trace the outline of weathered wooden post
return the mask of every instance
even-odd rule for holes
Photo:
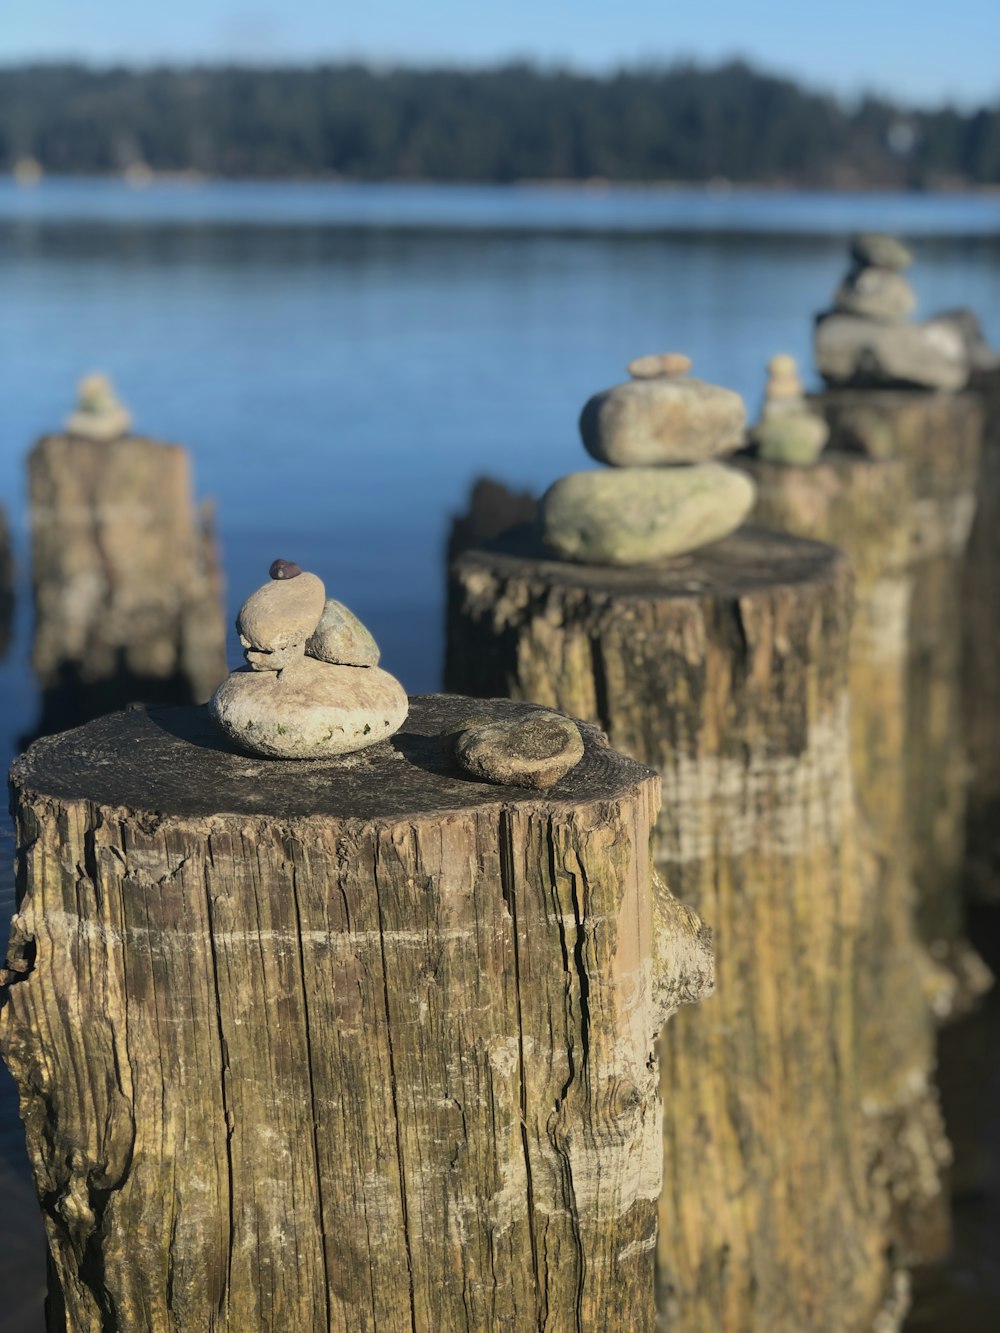
[[[957,1011],[975,1000],[984,985],[984,967],[964,940],[962,896],[968,768],[962,717],[962,582],[966,547],[975,512],[983,414],[978,395],[959,391],[968,379],[968,357],[960,335],[940,321],[919,325],[893,323],[881,309],[882,289],[869,291],[865,317],[835,312],[819,320],[816,338],[817,366],[831,388],[813,401],[830,425],[830,448],[878,459],[899,458],[907,469],[912,501],[905,752],[907,825],[918,897],[918,926],[936,959],[954,973]],[[868,265],[844,286],[862,287],[865,274],[881,275],[888,296],[907,286],[898,270],[910,261],[907,252],[892,237],[859,237],[854,250]]]
[[[0,658],[5,654],[9,643],[12,617],[14,606],[13,575],[13,563],[9,534],[4,513],[0,507]]]
[[[579,763],[545,792],[470,780],[442,748],[441,733],[524,717],[514,703],[419,697],[395,739],[341,759],[285,760],[246,756],[225,744],[203,708],[138,708],[38,742],[12,768],[20,892],[7,961],[2,1050],[20,1088],[27,1140],[52,1256],[49,1330],[335,1330],[652,1329],[654,1248],[662,1156],[654,1035],[673,1008],[712,989],[707,934],[694,914],[651,885],[650,838],[660,798],[656,774],[612,751],[596,728],[583,726]],[[269,693],[296,686],[249,679]]]
[[[79,408],[69,417],[64,433],[42,437],[28,456],[35,617],[33,664],[43,692],[41,732],[59,729],[133,701],[204,702],[225,673],[225,634],[222,581],[209,509],[197,510],[192,500],[189,456],[184,448],[129,434],[129,418],[100,376],[83,381]]]
[[[977,509],[967,550],[964,578],[964,671],[963,690],[966,741],[971,770],[967,816],[966,881],[970,892],[982,902],[1000,903],[1000,684],[997,677],[1000,658],[1000,368],[974,373],[970,387],[980,395],[984,413],[981,463],[977,494]]]
[[[673,558],[618,565],[557,558],[526,528],[462,553],[450,567],[447,686],[486,696],[507,693],[597,720],[615,745],[661,771],[665,793],[653,851],[671,891],[698,911],[716,932],[717,988],[710,1007],[677,1018],[661,1042],[665,1173],[658,1250],[661,1311],[668,1327],[689,1330],[871,1329],[879,1317],[891,1328],[899,1305],[886,1249],[885,1222],[869,1176],[858,1029],[858,979],[872,880],[860,863],[849,755],[847,671],[852,581],[845,556],[829,547],[746,526],[699,550],[698,532],[687,529],[690,546]],[[627,511],[610,507],[608,522],[659,541],[684,529],[643,467]],[[605,534],[591,507],[592,539]],[[657,420],[667,420],[663,403],[653,402]]]
[[[850,639],[849,672],[851,758],[860,811],[860,837],[875,883],[867,898],[868,928],[863,937],[858,995],[863,1106],[869,1121],[870,1169],[887,1184],[894,1241],[906,1261],[928,1261],[947,1248],[950,1227],[942,1172],[950,1157],[934,1084],[934,1018],[946,1017],[956,999],[950,975],[935,967],[916,933],[916,901],[905,811],[904,757],[907,638],[911,596],[910,541],[912,510],[907,467],[901,459],[879,460],[822,449],[826,430],[821,431],[812,457],[781,457],[781,435],[770,439],[766,417],[751,436],[755,455],[740,459],[758,488],[753,517],[767,527],[835,544],[849,554],[855,578],[855,600]],[[788,416],[781,415],[782,433],[789,437]]]

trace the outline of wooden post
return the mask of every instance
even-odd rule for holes
[[[874,880],[859,977],[860,1051],[865,1113],[870,1117],[870,1169],[885,1179],[893,1207],[892,1235],[906,1261],[928,1261],[944,1254],[949,1240],[948,1200],[941,1176],[950,1156],[934,1084],[934,1017],[945,1018],[956,998],[949,976],[933,964],[916,931],[916,898],[907,833],[904,760],[907,635],[911,601],[910,542],[912,507],[906,463],[900,459],[879,460],[827,450],[814,467],[788,467],[748,458],[740,460],[758,487],[754,518],[768,527],[836,544],[849,555],[855,575],[855,606],[851,629],[849,676],[852,764],[861,817],[861,839]]]
[[[917,892],[919,931],[937,959],[953,973],[956,989],[955,1014],[975,1001],[986,983],[984,965],[965,943],[961,883],[963,874],[968,763],[964,742],[961,688],[962,620],[962,583],[966,547],[975,512],[982,432],[982,408],[977,395],[896,391],[831,391],[813,400],[830,423],[830,448],[880,458],[899,458],[905,463],[913,501],[909,571],[912,579],[908,633],[905,754],[907,828]]]
[[[870,1329],[878,1316],[892,1323],[895,1296],[880,1213],[868,1174],[859,1048],[858,977],[872,881],[859,866],[849,754],[846,672],[852,586],[846,557],[830,547],[746,527],[723,541],[658,566],[614,569],[547,560],[524,530],[460,555],[451,568],[447,676],[450,686],[485,695],[508,694],[568,709],[599,721],[616,745],[660,769],[665,795],[654,848],[670,889],[716,929],[718,992],[702,1012],[679,1015],[661,1043],[665,1173],[658,1252],[661,1307],[668,1326],[688,1331]]]
[[[985,412],[977,510],[967,551],[963,624],[965,628],[963,697],[965,710],[965,735],[971,769],[967,824],[966,884],[973,895],[983,902],[1000,904],[1000,685],[997,678],[1000,659],[1000,370],[983,371],[973,376],[973,388],[980,394]]]
[[[13,562],[8,531],[4,512],[0,507],[0,659],[4,656],[9,645],[14,605],[13,578]]]
[[[667,895],[651,893],[649,841],[660,795],[656,774],[613,752],[595,729],[584,726],[585,758],[546,794],[471,781],[445,759],[439,734],[473,715],[507,716],[511,705],[432,696],[414,700],[409,721],[392,741],[340,760],[262,761],[227,751],[201,708],[133,710],[38,743],[12,767],[20,893],[8,960],[8,1002],[2,1014],[2,1049],[20,1087],[27,1139],[55,1274],[48,1329],[346,1333],[449,1330],[651,1330],[661,1120],[653,1037],[667,1013],[711,989],[711,957],[702,923]]]
[[[209,509],[199,513],[192,500],[189,456],[184,448],[130,435],[109,442],[57,434],[40,439],[28,457],[35,615],[33,664],[43,691],[42,732],[60,729],[134,701],[204,702],[226,674],[221,576]]]

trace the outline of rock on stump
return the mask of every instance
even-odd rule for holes
[[[962,706],[963,578],[966,548],[975,513],[982,435],[982,407],[977,395],[861,390],[828,392],[814,400],[831,426],[830,448],[880,459],[899,458],[906,466],[912,499],[909,571],[912,582],[908,628],[905,753],[907,830],[917,891],[919,931],[937,960],[952,970],[956,988],[954,1014],[973,1003],[985,984],[983,965],[964,943],[962,892],[968,776]]]
[[[28,455],[35,620],[33,664],[43,691],[42,732],[59,729],[134,701],[203,702],[226,674],[221,575],[209,511],[199,512],[193,503],[189,456],[184,448],[130,435],[104,442],[65,434],[43,437]]]
[[[464,553],[451,567],[447,680],[450,687],[484,695],[511,694],[599,721],[617,746],[660,769],[665,791],[654,851],[671,889],[716,930],[717,990],[709,1006],[675,1020],[662,1042],[665,1180],[660,1212],[659,1273],[666,1325],[687,1331],[869,1329],[892,1296],[883,1222],[870,1195],[856,1003],[871,880],[858,866],[848,739],[847,662],[852,584],[846,557],[829,547],[746,527],[715,545],[657,566],[614,569],[548,560],[525,530]]]
[[[827,450],[814,467],[789,467],[748,459],[744,463],[758,487],[754,518],[769,527],[839,545],[849,555],[855,575],[855,605],[850,642],[851,750],[863,845],[875,886],[868,898],[870,915],[859,977],[858,1005],[865,1109],[871,1125],[870,1169],[888,1185],[894,1239],[906,1260],[927,1261],[943,1254],[949,1239],[948,1203],[941,1175],[950,1155],[934,1085],[934,1008],[940,1018],[954,999],[950,988],[921,945],[916,928],[916,897],[906,824],[904,754],[907,641],[912,581],[909,568],[911,508],[906,465],[902,460],[877,460]]]
[[[612,751],[593,727],[584,727],[584,759],[546,794],[470,781],[447,763],[438,734],[472,715],[504,718],[512,705],[435,697],[414,700],[408,721],[393,741],[342,759],[277,762],[229,752],[202,709],[137,709],[37,743],[11,770],[17,819],[19,904],[10,944],[0,1036],[16,1081],[52,1259],[49,1329],[344,1333],[380,1330],[651,1330],[661,1122],[653,1035],[672,1008],[711,989],[711,959],[701,922],[665,894],[652,894],[649,840],[660,797],[656,774]]]

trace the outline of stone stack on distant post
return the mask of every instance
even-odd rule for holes
[[[576,738],[572,761],[552,783],[535,781],[552,715],[506,702],[433,697],[415,698],[393,739],[322,759],[264,758],[234,750],[203,708],[132,709],[38,742],[12,768],[20,897],[0,986],[7,985],[0,1021],[3,1053],[19,1085],[25,1133],[50,1248],[49,1329],[253,1333],[534,1329],[653,1333],[655,1247],[662,1115],[654,1052],[655,1035],[673,1010],[710,992],[713,960],[702,923],[654,883],[648,846],[660,799],[657,775],[610,749],[598,729],[560,717],[556,731]],[[269,676],[379,669],[312,658],[248,673],[301,735],[303,703]],[[294,608],[282,595],[269,650],[295,646]],[[472,755],[519,761],[518,773],[470,779]]]
[[[969,378],[968,356],[960,333],[939,318],[918,326],[902,322],[901,266],[910,261],[908,251],[890,236],[858,237],[851,248],[856,266],[836,297],[835,311],[818,319],[815,344],[817,366],[830,388],[813,401],[830,426],[830,449],[879,460],[900,459],[906,470],[912,501],[908,566],[911,588],[908,612],[905,751],[907,835],[912,848],[919,930],[936,960],[951,972],[954,983],[953,1015],[973,1004],[987,982],[982,964],[965,942],[962,888],[969,769],[962,712],[963,577],[966,547],[976,508],[983,415],[978,395],[958,392]],[[882,276],[856,313],[841,313],[875,263]]]
[[[525,527],[462,553],[450,567],[447,686],[482,696],[510,695],[597,720],[617,747],[658,768],[665,788],[653,853],[670,889],[716,929],[717,994],[696,1013],[679,1015],[661,1041],[664,1171],[658,1250],[660,1306],[668,1327],[705,1332],[893,1327],[901,1309],[900,1280],[892,1273],[881,1183],[872,1180],[857,1007],[860,971],[868,955],[873,883],[858,846],[848,732],[847,659],[852,593],[847,557],[830,547],[735,524],[753,498],[753,485],[714,460],[742,439],[744,412],[735,396],[684,377],[677,358],[642,359],[639,375],[657,363],[668,374],[619,387],[590,400],[580,422],[588,450],[616,468],[557,481],[542,500],[538,533]]]
[[[953,979],[933,964],[916,932],[916,899],[906,819],[904,754],[907,669],[907,631],[911,602],[910,537],[913,509],[906,463],[899,459],[879,459],[831,450],[773,450],[766,426],[776,365],[796,380],[792,358],[776,357],[771,360],[763,423],[750,433],[750,450],[741,462],[757,486],[754,519],[773,529],[838,545],[849,555],[855,578],[855,606],[850,639],[851,755],[859,805],[861,839],[873,880],[858,996],[864,1106],[870,1125],[870,1171],[887,1185],[891,1233],[905,1261],[928,1261],[945,1251],[949,1234],[947,1196],[941,1176],[950,1156],[934,1083],[934,1013],[943,1018],[954,1004]],[[826,439],[826,423],[814,415],[814,441]]]
[[[193,503],[189,457],[185,449],[129,433],[130,417],[103,376],[88,376],[81,384],[79,402],[62,433],[40,439],[28,456],[35,625],[33,664],[44,694],[40,732],[57,730],[131,702],[204,702],[225,674],[225,637],[222,580],[210,510]]]

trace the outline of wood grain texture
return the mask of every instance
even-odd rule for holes
[[[935,957],[952,971],[956,990],[953,1015],[973,1004],[987,982],[982,965],[965,943],[962,897],[966,811],[969,771],[962,712],[962,586],[966,548],[975,514],[983,415],[978,395],[892,391],[837,391],[820,395],[814,400],[831,425],[830,448],[881,458],[899,458],[906,466],[913,503],[909,570],[912,582],[908,631],[908,667],[906,693],[906,808],[918,902],[918,926]]]
[[[870,1171],[887,1188],[874,1192],[891,1206],[890,1231],[905,1260],[929,1262],[946,1252],[950,1237],[948,1199],[942,1176],[951,1158],[934,1083],[934,1019],[945,1016],[955,996],[950,977],[934,964],[917,933],[917,905],[905,804],[905,725],[909,619],[913,579],[910,570],[910,528],[913,512],[907,466],[902,459],[879,460],[827,450],[814,468],[783,467],[754,459],[739,459],[758,487],[754,518],[769,527],[837,545],[849,555],[855,576],[855,605],[851,628],[849,673],[851,756],[858,803],[860,843],[874,885],[867,897],[869,916],[860,954],[858,1005],[864,1109],[870,1121]]]
[[[11,770],[17,820],[19,905],[8,952],[6,1004],[0,1016],[3,1053],[16,1079],[56,1277],[49,1330],[410,1331],[651,1329],[661,1113],[653,1044],[662,1017],[712,987],[705,928],[665,892],[651,892],[649,842],[660,793],[655,774],[611,750],[596,729],[585,727],[585,759],[544,796],[470,781],[447,766],[438,734],[472,712],[502,715],[509,705],[430,696],[413,701],[410,719],[394,740],[343,760],[284,762],[241,757],[218,739],[202,709],[137,709],[36,744]]]
[[[858,985],[873,880],[860,868],[849,754],[846,669],[852,582],[846,558],[830,547],[748,527],[712,547],[656,567],[620,571],[547,560],[524,531],[463,554],[451,565],[447,675],[450,686],[485,695],[504,693],[571,710],[600,722],[616,745],[660,770],[665,796],[655,843],[657,860],[672,891],[713,926],[717,950],[717,991],[709,1007],[679,1014],[661,1041],[665,1175],[658,1250],[663,1326],[688,1332],[728,1330],[866,1330],[893,1327],[899,1312],[884,1223],[867,1166]]]
[[[966,884],[971,893],[982,902],[1000,903],[1000,370],[974,375],[973,387],[981,396],[984,413],[983,446],[979,477],[977,510],[968,547],[964,575],[963,623],[965,628],[963,693],[966,743],[972,770],[967,815]]]
[[[60,729],[131,702],[204,702],[226,674],[222,579],[209,508],[198,509],[193,501],[189,457],[184,448],[134,436],[105,443],[56,434],[37,441],[28,458],[35,616],[33,665],[43,690],[42,731]]]

